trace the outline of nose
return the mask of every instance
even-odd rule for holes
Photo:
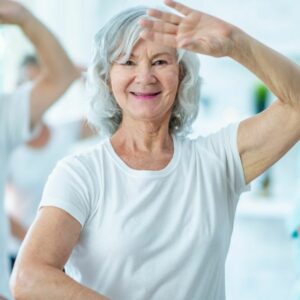
[[[137,83],[146,84],[156,83],[156,78],[151,65],[146,63],[140,63],[136,68],[136,70],[135,79]]]

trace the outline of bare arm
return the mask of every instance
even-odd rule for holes
[[[264,112],[246,120],[241,123],[238,134],[238,146],[243,166],[246,183],[257,177],[278,160],[300,139],[300,68],[285,57],[254,39],[238,28],[217,18],[193,9],[172,0],[164,0],[167,5],[176,10],[181,14],[166,13],[155,9],[149,10],[148,14],[157,20],[141,20],[140,25],[146,29],[141,33],[142,38],[147,39],[177,48],[182,48],[202,54],[218,57],[228,56],[241,64],[258,76],[279,99]]]
[[[238,141],[239,149],[245,172],[245,176],[248,183],[277,161],[299,140],[300,136],[300,68],[285,57],[245,34],[237,29],[236,32],[235,43],[236,47],[232,53],[232,58],[241,63],[259,77],[278,98],[269,108],[260,114],[242,122],[239,129]]]
[[[0,0],[0,21],[3,23],[18,25],[34,46],[41,62],[41,74],[37,79],[33,86],[31,94],[31,121],[33,126],[38,122],[45,110],[55,102],[66,90],[73,81],[79,77],[79,73],[58,41],[52,33],[32,14],[23,6],[15,1],[7,0]]]
[[[17,259],[11,279],[11,288],[15,299],[28,299],[32,300],[37,299],[57,299],[74,300],[78,299],[95,300],[108,300],[107,298],[81,285],[65,274],[62,270],[70,255],[73,248],[78,240],[81,229],[80,223],[64,211],[60,209],[52,207],[44,207],[39,212],[36,220],[27,235]]]
[[[34,125],[37,122],[45,111],[63,94],[74,80],[79,77],[79,73],[60,44],[50,31],[37,19],[31,15],[24,24],[22,28],[24,32],[34,45],[41,62],[41,74],[34,83],[31,94],[31,120]]]

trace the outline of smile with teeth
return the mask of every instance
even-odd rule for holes
[[[160,90],[159,92],[155,92],[149,93],[151,92],[146,93],[142,92],[130,92],[131,94],[135,96],[135,98],[136,98],[140,100],[151,100],[155,98],[155,97],[161,93]]]

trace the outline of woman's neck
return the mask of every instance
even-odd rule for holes
[[[149,153],[162,152],[166,151],[173,149],[173,144],[171,136],[169,132],[168,123],[160,125],[158,125],[148,122],[141,122],[138,124],[127,124],[122,123],[119,128],[116,132],[111,139],[112,145],[117,147],[122,145],[123,149],[134,153],[137,152]]]

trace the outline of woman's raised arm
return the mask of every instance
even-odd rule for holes
[[[161,43],[173,47],[182,48],[202,54],[218,57],[230,57],[248,69],[263,81],[272,92],[277,96],[278,100],[262,113],[241,122],[238,135],[238,146],[243,165],[246,182],[249,182],[258,176],[283,156],[300,138],[300,70],[299,66],[272,49],[264,45],[235,26],[224,21],[171,0],[165,0],[165,4],[176,10],[179,14],[164,12],[151,8],[148,13],[153,18],[140,20],[140,25],[146,29],[141,34],[142,38]]]

